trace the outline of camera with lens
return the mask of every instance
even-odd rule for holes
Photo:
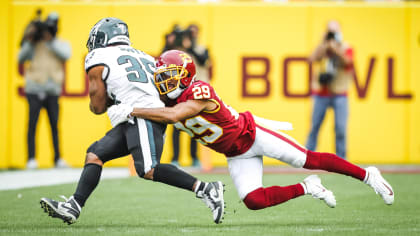
[[[54,38],[56,35],[57,31],[58,15],[55,13],[50,14],[45,21],[42,21],[41,18],[42,11],[43,10],[39,9],[36,12],[36,16],[29,24],[27,28],[32,27],[33,29],[27,34],[29,35],[25,35],[23,40],[22,41],[25,39],[30,38],[33,43],[36,43],[43,39],[44,35],[44,32],[49,32]]]
[[[34,30],[32,34],[32,40],[34,43],[38,42],[43,38],[43,34],[47,29],[47,25],[43,22],[39,20],[35,20],[32,22],[31,23],[34,28]]]
[[[334,77],[333,73],[328,72],[324,72],[319,74],[319,83],[322,85],[327,85],[331,83],[333,81]]]
[[[183,39],[187,37],[190,38],[192,37],[192,33],[191,30],[187,29],[184,30],[180,29],[175,31],[174,30],[175,37],[175,41],[174,43],[176,47],[183,47]]]
[[[335,41],[336,36],[335,38],[335,33],[330,31],[329,31],[326,36],[325,38],[327,41],[330,40],[334,39]]]

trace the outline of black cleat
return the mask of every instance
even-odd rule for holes
[[[41,198],[40,202],[41,206],[48,215],[54,218],[59,218],[69,225],[75,223],[80,214],[81,210],[81,208],[77,202],[72,196],[68,199],[66,199],[63,195],[62,197],[66,200],[65,202],[61,202],[57,201],[47,198]]]

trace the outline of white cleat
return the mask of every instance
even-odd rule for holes
[[[222,182],[220,181],[216,181],[218,182],[213,182],[207,183],[203,191],[198,192],[196,196],[202,200],[211,210],[213,215],[213,219],[216,224],[222,223],[222,221],[224,218],[225,211],[224,192],[224,186]]]
[[[368,167],[364,170],[366,170],[366,176],[363,182],[372,187],[376,194],[379,194],[386,204],[389,205],[393,204],[394,200],[394,192],[391,186],[382,176],[379,170],[375,167]]]
[[[326,189],[321,183],[321,182],[320,178],[316,175],[311,175],[304,179],[303,184],[305,189],[305,193],[307,194],[311,194],[313,198],[319,199],[324,201],[329,207],[334,208],[336,205],[336,201],[335,197],[331,191]]]
[[[28,169],[36,169],[38,168],[38,164],[36,160],[33,158],[32,158],[28,160],[26,167]]]
[[[67,164],[67,162],[61,158],[55,163],[55,167],[58,168],[67,168],[71,167]]]

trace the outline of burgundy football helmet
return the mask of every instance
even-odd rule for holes
[[[154,75],[154,81],[156,86],[158,90],[161,95],[166,94],[170,99],[174,99],[178,97],[194,80],[196,75],[196,70],[195,65],[190,55],[185,52],[177,50],[170,50],[163,53],[157,60],[156,65],[157,69]]]

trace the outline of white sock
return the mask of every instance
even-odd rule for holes
[[[304,190],[304,194],[308,194],[308,191],[305,183],[300,183]]]

